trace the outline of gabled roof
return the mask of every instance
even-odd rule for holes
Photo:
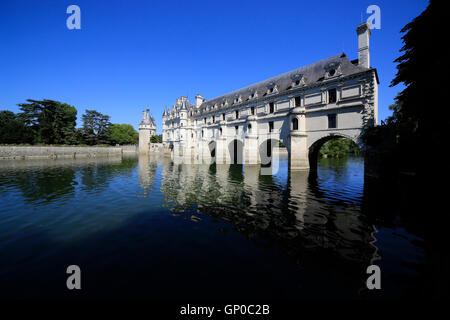
[[[287,91],[292,88],[292,84],[297,80],[301,80],[304,85],[306,86],[322,82],[325,78],[327,71],[335,66],[339,66],[339,74],[344,76],[359,73],[364,71],[371,70],[361,66],[353,64],[351,62],[344,53],[342,53],[331,57],[308,65],[274,77],[226,94],[204,102],[201,104],[201,108],[212,106],[216,104],[221,105],[226,100],[230,106],[232,105],[237,96],[240,96],[242,102],[248,101],[250,96],[256,92],[258,98],[266,96],[268,88],[275,87],[277,92],[280,93]]]

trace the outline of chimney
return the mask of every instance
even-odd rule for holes
[[[358,39],[358,65],[366,68],[370,68],[370,59],[369,42],[369,38],[371,34],[370,28],[370,24],[366,21],[365,23],[358,25],[356,31],[357,31]]]
[[[197,108],[203,103],[205,99],[199,94],[198,93],[195,97],[196,106]]]

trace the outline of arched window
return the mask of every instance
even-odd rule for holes
[[[219,133],[221,137],[222,135],[222,128],[219,128]]]
[[[297,118],[293,118],[292,121],[292,130],[298,130],[298,120]]]
[[[248,132],[251,133],[251,128],[252,128],[251,124],[248,124]]]

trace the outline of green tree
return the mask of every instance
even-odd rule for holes
[[[150,142],[153,143],[162,143],[162,135],[153,135],[152,137],[151,135]]]
[[[139,136],[138,132],[134,129],[132,125],[128,124],[112,124],[109,128],[108,132],[107,132],[109,139],[112,144],[122,144],[120,145],[129,144],[137,144],[138,142]]]
[[[360,151],[358,147],[354,142],[349,139],[343,138],[335,138],[337,139],[332,139],[324,143],[319,152],[320,157],[330,157],[339,158],[344,157],[351,154],[356,155],[360,155]]]
[[[36,134],[36,142],[48,144],[70,144],[75,143],[75,134],[76,118],[77,112],[76,108],[67,104],[52,100],[36,100],[28,99],[26,103],[20,104],[18,105],[22,111],[19,115],[25,125],[29,127]]]
[[[101,144],[109,144],[110,142],[108,135],[108,130],[111,125],[109,116],[100,113],[94,110],[86,110],[86,113],[82,116],[83,124],[83,140],[86,144],[90,145]]]
[[[12,112],[10,111],[0,111],[0,143],[5,144],[34,143],[34,137],[33,133],[25,124],[22,119]]]

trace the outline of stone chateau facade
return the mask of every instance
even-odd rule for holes
[[[351,61],[342,53],[210,100],[197,95],[194,104],[190,103],[186,97],[179,97],[171,109],[166,109],[163,114],[163,145],[171,152],[173,157],[189,162],[243,163],[247,164],[270,163],[273,148],[278,146],[280,142],[287,147],[290,163],[290,169],[308,169],[311,159],[315,158],[321,145],[328,140],[337,137],[345,137],[351,139],[360,147],[365,148],[360,137],[365,128],[376,125],[378,109],[378,78],[376,69],[371,67],[369,47],[370,27],[367,22],[357,26],[358,48],[358,59]],[[147,136],[142,139],[148,141]]]

